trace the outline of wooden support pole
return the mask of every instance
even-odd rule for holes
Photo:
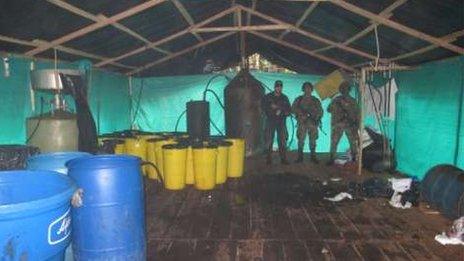
[[[314,52],[293,44],[284,41],[265,34],[253,31],[250,31],[249,33],[270,41],[274,42],[279,44],[306,54],[310,56],[314,57],[318,59],[329,63],[352,72],[357,72],[357,70],[348,65],[336,60]]]
[[[411,52],[409,52],[389,59],[392,61],[395,61],[407,58],[421,54],[435,49],[440,47],[437,45],[433,44],[428,46],[427,46]],[[455,41],[460,37],[464,36],[464,30],[460,30],[460,31],[455,32],[440,38],[441,40],[446,41],[450,43]]]
[[[108,19],[105,15],[94,15],[70,4],[62,0],[47,0],[48,2],[68,11],[93,21],[98,22],[102,20]],[[117,22],[110,25],[116,28],[147,44],[151,42],[150,41],[134,31],[125,26]],[[170,52],[160,48],[154,47],[154,50],[164,54],[170,54]]]
[[[217,32],[238,31],[263,31],[284,30],[289,28],[289,27],[285,25],[276,25],[272,24],[274,25],[264,25],[244,26],[236,26],[216,27],[203,27],[194,29],[191,31],[203,33],[206,32]]]
[[[309,7],[307,8],[303,14],[295,24],[295,27],[299,28],[301,25],[314,10],[320,2],[316,1],[312,3],[311,3]],[[282,40],[290,31],[291,30],[286,30],[279,35],[278,39],[280,39]]]
[[[276,24],[284,25],[288,26],[291,30],[304,36],[330,45],[333,45],[338,48],[343,50],[357,55],[368,59],[375,60],[377,57],[360,50],[347,46],[342,45],[344,44],[334,42],[334,41],[324,38],[313,33],[298,28],[291,24],[282,21],[278,19],[273,17],[240,5],[238,6],[244,11],[249,12],[252,14],[262,18]],[[383,61],[383,59],[380,60]]]
[[[35,55],[49,49],[62,44],[89,33],[106,26],[112,24],[141,12],[147,9],[162,3],[166,0],[150,0],[117,14],[108,18],[103,19],[90,25],[56,39],[51,41],[32,50],[25,53],[26,55],[31,56]]]
[[[353,42],[361,38],[369,33],[375,29],[375,27],[379,25],[378,23],[374,22],[373,21],[370,25],[363,30],[357,33],[348,39],[343,42],[343,45],[348,45]],[[406,3],[409,0],[397,0],[378,14],[383,17],[389,18],[392,16],[392,12],[399,7]],[[315,50],[316,52],[320,52],[332,49],[333,48],[334,48],[333,44],[325,47]]]
[[[95,67],[100,67],[106,64],[126,58],[135,55],[144,51],[152,47],[161,45],[174,39],[182,36],[191,32],[193,29],[198,28],[207,24],[223,17],[224,16],[234,12],[237,10],[237,7],[231,7],[212,16],[208,18],[203,21],[171,35],[149,44],[133,50],[123,54],[116,57],[111,58],[96,64]]]
[[[249,26],[251,23],[251,13],[247,13],[247,21],[246,25]],[[252,0],[252,4],[251,9],[255,10],[257,5],[257,0]]]
[[[354,13],[372,20],[380,24],[387,26],[396,30],[404,33],[416,38],[423,40],[450,50],[459,54],[464,54],[464,48],[454,45],[440,39],[419,31],[411,28],[389,19],[373,13],[369,11],[363,9],[346,1],[342,0],[330,0],[330,2],[345,9]]]
[[[187,10],[182,3],[178,0],[171,0],[172,2],[178,10],[189,25],[189,26],[193,26],[195,23],[193,19]],[[203,40],[203,39],[200,35],[195,32],[192,32],[192,34],[196,37],[199,42],[202,42]]]
[[[366,85],[366,69],[362,67],[361,71],[361,75],[359,83],[359,92],[360,98],[359,96],[360,101],[359,106],[360,113],[359,128],[358,132],[359,136],[358,142],[358,146],[357,161],[358,165],[357,174],[360,175],[362,174],[362,168],[363,146],[363,142],[362,137],[363,139],[364,125],[364,98],[365,94],[364,93]]]
[[[104,60],[109,58],[93,54],[75,49],[59,45],[55,47],[55,48],[60,51],[74,55],[93,59],[98,60]],[[48,43],[45,41],[38,40],[32,41],[27,41],[14,38],[6,36],[0,35],[0,41],[2,41],[16,44],[34,47],[38,47],[39,46]],[[113,62],[112,65],[123,68],[128,69],[134,69],[135,67],[122,64],[121,63]],[[32,56],[28,56],[26,57],[30,57]]]
[[[133,75],[149,68],[167,61],[172,59],[190,52],[196,49],[207,45],[222,39],[231,35],[235,33],[236,32],[228,32],[212,38],[211,38],[192,46],[175,53],[171,54],[153,62],[151,62],[147,64],[128,73],[126,74],[129,75]]]

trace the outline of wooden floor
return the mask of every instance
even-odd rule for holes
[[[245,176],[239,180],[230,181],[225,185],[210,192],[199,192],[190,187],[181,191],[174,192],[165,190],[153,181],[146,181],[146,205],[148,252],[149,260],[409,260],[464,260],[464,247],[445,247],[436,243],[432,238],[438,233],[448,228],[452,222],[439,215],[430,213],[422,208],[400,210],[390,207],[386,199],[361,199],[332,203],[322,199],[326,194],[345,189],[347,181],[365,178],[372,174],[366,174],[361,177],[356,176],[349,170],[341,170],[335,167],[328,168],[323,165],[299,164],[288,166],[266,166],[261,158],[247,160],[247,168]],[[342,177],[343,181],[331,182],[329,177]],[[330,182],[326,187],[321,184],[325,181]]]

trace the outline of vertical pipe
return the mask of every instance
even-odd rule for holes
[[[459,109],[458,113],[457,126],[456,143],[454,157],[454,165],[458,165],[459,152],[461,140],[460,136],[461,132],[462,118],[463,111],[464,93],[464,74],[461,73],[461,85],[459,99],[459,105],[458,103]],[[461,72],[464,72],[464,58],[463,60],[461,56],[461,59],[459,59],[460,62]]]
[[[362,140],[364,125],[364,96],[366,77],[366,72],[365,68],[361,68],[361,79],[359,83],[360,105],[359,103],[360,109],[359,132],[358,149],[358,175],[362,175],[362,155],[363,157],[362,150]]]
[[[129,126],[129,129],[132,129],[132,122],[134,121],[133,104],[133,97],[132,80],[132,76],[129,76],[128,82],[129,86],[129,99],[130,97],[129,103],[130,113],[130,117],[129,121],[131,126]]]

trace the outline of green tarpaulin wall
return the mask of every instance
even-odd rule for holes
[[[399,170],[409,175],[422,178],[429,168],[440,163],[449,163],[464,167],[464,133],[463,128],[464,116],[462,105],[463,94],[464,56],[443,61],[426,64],[414,70],[395,73],[398,86],[396,120],[388,122],[388,127],[393,135]],[[185,109],[185,103],[190,100],[199,100],[207,83],[214,75],[203,75],[168,77],[136,78],[130,79],[122,75],[96,70],[92,70],[89,100],[100,134],[128,128],[132,125],[147,131],[173,131],[178,117]],[[4,67],[0,65],[0,94],[2,98],[0,105],[1,121],[0,144],[25,143],[25,118],[39,113],[40,95],[36,93],[35,112],[31,109],[29,72],[31,60],[17,57],[10,57],[10,77],[4,78]],[[284,91],[292,102],[301,92],[301,86],[304,81],[317,82],[320,77],[311,75],[252,72],[255,77],[271,88],[275,80],[279,79],[284,82]],[[211,105],[211,116],[220,130],[224,131],[224,114],[214,96],[208,94],[207,98]],[[210,88],[216,92],[222,101],[223,90],[229,81],[224,77],[217,77],[210,83]],[[318,143],[318,152],[328,152],[330,138],[321,133]],[[53,68],[53,63],[49,61],[35,61],[35,68]],[[326,111],[322,121],[324,131],[329,134],[330,118]],[[79,68],[79,64],[60,63],[58,68]],[[179,122],[178,131],[185,131],[185,115]],[[345,137],[339,147],[339,151],[344,151],[348,147]],[[288,131],[292,134],[292,123],[288,120]],[[296,140],[294,136],[291,148],[296,149]],[[368,117],[365,122],[372,124],[374,118]],[[325,110],[330,100],[325,100],[323,106]],[[219,134],[213,127],[212,134]]]
[[[134,122],[137,127],[143,130],[152,131],[174,131],[177,119],[186,108],[185,103],[191,100],[201,100],[205,88],[208,82],[216,74],[207,74],[205,75],[167,77],[157,77],[138,79],[132,79],[133,111],[137,111]],[[252,72],[253,76],[270,88],[273,88],[275,80],[282,80],[284,85],[284,92],[289,98],[291,103],[301,92],[301,87],[304,81],[309,81],[315,83],[322,77],[311,75],[257,72]],[[220,130],[224,133],[224,114],[222,109],[214,96],[208,93],[207,99],[210,103],[210,116]],[[227,78],[219,75],[211,81],[209,88],[216,92],[223,103],[223,91],[228,82]],[[326,152],[329,150],[330,138],[321,133],[318,142],[318,152]],[[326,100],[322,102],[325,113],[322,121],[324,130],[329,136],[330,130],[330,118],[326,110],[330,100]],[[289,136],[294,128],[293,143],[289,137],[289,143],[292,149],[296,149],[297,145],[296,136],[296,127],[292,128],[292,121],[288,119],[287,124]],[[178,126],[178,131],[186,131],[186,120],[184,115],[181,119]],[[345,151],[348,145],[345,136],[339,146],[339,151]],[[212,125],[211,130],[212,134],[219,134]],[[229,79],[234,75],[228,75]],[[309,150],[307,145],[305,150]]]
[[[397,73],[396,77],[399,89],[397,94],[396,139],[395,144],[399,170],[409,175],[422,179],[428,169],[437,164],[444,163],[456,164],[460,167],[464,167],[463,122],[462,104],[464,75],[464,56],[452,59],[426,64],[412,71],[405,71]],[[462,137],[459,143],[458,136]]]
[[[0,63],[0,113],[1,117],[0,124],[0,144],[24,144],[26,137],[25,121],[27,117],[39,114],[40,110],[40,97],[45,97],[44,100],[47,101],[51,98],[36,91],[35,98],[35,111],[32,111],[30,86],[30,77],[31,59],[16,57],[9,57],[9,69],[10,73],[9,77],[5,77],[5,66]],[[129,124],[130,101],[128,93],[128,78],[122,75],[96,70],[92,70],[90,78],[89,102],[93,114],[101,133],[114,131],[127,128]],[[36,69],[47,68],[54,68],[54,64],[50,61],[41,60],[33,62]],[[59,63],[58,68],[78,69],[80,64]],[[49,105],[45,104],[44,111],[49,111]],[[74,104],[70,103],[72,108]]]

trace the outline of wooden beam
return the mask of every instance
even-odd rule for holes
[[[357,6],[342,0],[330,0],[330,2],[345,9],[354,13],[372,20],[380,24],[387,26],[396,30],[404,33],[416,38],[423,40],[450,50],[459,54],[464,54],[464,48],[451,44],[441,39],[427,34],[411,28],[389,19],[373,13],[369,11],[363,9]]]
[[[151,62],[147,64],[128,73],[126,74],[128,75],[132,75],[138,73],[147,69],[154,66],[172,59],[190,52],[194,50],[212,43],[234,34],[236,32],[228,32],[212,38],[211,38],[192,46],[162,58],[153,62]]]
[[[330,45],[333,45],[338,48],[343,50],[357,55],[363,57],[374,60],[378,57],[375,56],[365,52],[348,46],[344,46],[344,45],[322,37],[310,32],[301,29],[291,24],[282,21],[278,19],[262,13],[240,5],[238,7],[245,11],[269,21],[277,24],[289,26],[291,30],[304,36]]]
[[[246,25],[249,26],[251,23],[251,13],[247,13],[247,21]],[[255,10],[257,5],[257,0],[252,0],[252,4],[251,9]]]
[[[357,72],[357,70],[346,64],[331,58],[325,56],[320,54],[314,53],[316,52],[301,47],[284,41],[265,34],[253,31],[250,31],[249,33],[270,41],[274,42],[279,44],[306,54],[321,60],[337,66],[352,72]]]
[[[96,64],[95,67],[100,67],[106,64],[126,58],[135,55],[144,51],[152,47],[161,45],[174,39],[189,33],[194,29],[203,26],[224,16],[234,12],[239,8],[237,7],[231,7],[212,16],[208,18],[203,21],[178,32],[166,37],[159,40],[151,43],[145,46],[140,47],[124,54],[108,59]]]
[[[262,25],[242,26],[237,26],[217,27],[204,27],[193,29],[194,32],[204,33],[205,32],[215,32],[236,31],[265,31],[280,30],[284,30],[289,28],[288,26],[284,25],[278,25],[272,24],[274,25]]]
[[[150,0],[117,14],[108,18],[104,18],[101,20],[78,30],[51,41],[32,50],[25,53],[26,55],[31,56],[35,55],[49,49],[62,44],[89,33],[106,26],[117,22],[123,19],[127,18],[159,4],[163,3],[166,0]]]
[[[295,27],[299,28],[301,25],[314,10],[317,6],[320,3],[318,2],[314,2],[310,4],[310,5],[305,11],[303,14],[295,24]],[[291,30],[286,30],[280,34],[279,39],[281,39],[282,40],[290,31]]]
[[[375,22],[371,22],[371,24],[363,30],[357,33],[348,39],[343,42],[343,45],[348,45],[353,42],[361,38],[369,33],[375,29],[375,27],[379,25],[379,24]],[[407,2],[409,0],[397,0],[389,6],[385,8],[382,12],[378,14],[383,17],[389,18],[393,15],[392,12],[399,7]],[[326,47],[325,47],[315,50],[316,52],[320,52],[328,50],[334,48],[334,46],[330,45]]]
[[[437,45],[434,44],[427,46],[414,51],[399,55],[390,59],[391,61],[395,61],[407,58],[421,54],[435,49],[440,47]],[[455,32],[440,38],[441,40],[446,41],[450,43],[455,41],[460,37],[464,36],[464,30],[460,30],[460,31]]]
[[[71,48],[59,45],[54,48],[63,52],[75,55],[94,59],[99,60],[103,60],[108,58],[105,57],[96,55],[78,50]],[[27,41],[14,38],[6,36],[0,35],[0,41],[2,41],[16,44],[34,47],[37,47],[46,43],[48,42],[38,40],[32,41]],[[136,67],[126,65],[119,63],[111,63],[114,65],[122,68],[131,69],[135,68]]]
[[[103,20],[108,19],[105,15],[94,15],[86,11],[81,9],[61,0],[47,0],[48,2],[68,11],[93,21],[98,22]],[[111,25],[120,30],[145,43],[146,44],[150,43],[150,41],[136,32],[121,24],[116,22]],[[155,47],[151,48],[158,52],[166,54],[170,54],[171,52],[165,50],[160,48]]]
[[[178,10],[189,25],[189,26],[193,26],[195,23],[193,19],[187,10],[182,3],[178,0],[171,0],[172,2]],[[195,32],[192,32],[192,34],[196,37],[199,42],[202,42],[203,40],[203,39],[200,35]]]

